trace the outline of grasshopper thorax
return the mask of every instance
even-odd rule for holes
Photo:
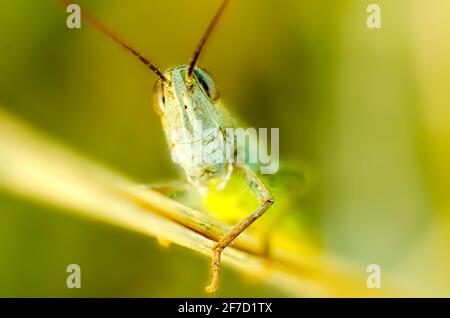
[[[211,177],[221,176],[234,153],[234,149],[227,147],[226,128],[232,127],[230,117],[222,105],[217,87],[208,72],[200,68],[194,68],[191,82],[187,81],[188,65],[182,65],[170,69],[164,72],[165,80],[159,79],[155,84],[153,94],[153,107],[161,119],[163,128],[173,161],[183,169],[189,180],[198,185]]]

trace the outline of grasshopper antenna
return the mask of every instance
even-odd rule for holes
[[[113,33],[105,26],[94,18],[94,17],[82,10],[81,14],[84,19],[93,27],[98,30],[118,44],[131,53],[135,56],[144,64],[158,76],[163,82],[168,81],[163,74],[151,61],[146,58],[136,50],[130,46],[124,41],[118,37]],[[72,2],[68,0],[58,0],[61,4],[67,7]]]
[[[231,0],[224,0],[219,8],[217,12],[211,21],[207,29],[198,43],[191,59],[186,79],[188,86],[192,85],[192,76],[193,70],[197,62],[201,52],[209,37],[218,23],[230,1]]]

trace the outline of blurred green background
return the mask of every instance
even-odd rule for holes
[[[316,218],[315,226],[326,251],[353,262],[380,264],[391,279],[411,292],[426,296],[450,296],[450,79],[450,2],[446,0],[383,0],[299,1],[246,0],[233,2],[201,58],[200,64],[212,72],[231,112],[253,127],[280,127],[280,160],[303,164],[312,176],[312,187],[301,208]],[[52,0],[0,0],[0,103],[9,111],[71,147],[143,183],[172,179],[179,175],[168,155],[159,120],[151,108],[151,90],[156,77],[128,54],[85,24],[80,30],[70,30],[65,27],[66,12]],[[0,296],[49,297],[99,296],[104,297],[167,297],[204,296],[203,287],[209,277],[209,259],[178,247],[162,248],[154,240],[108,226],[62,214],[53,209],[0,191]],[[218,6],[219,1],[203,0],[108,0],[80,1],[80,4],[151,59],[162,69],[188,62],[195,45]],[[218,296],[285,296],[278,289],[248,280],[226,266]],[[82,289],[66,289],[66,266],[70,263],[80,264],[82,271]],[[378,2],[382,9],[382,28],[375,31],[366,27],[367,5]]]

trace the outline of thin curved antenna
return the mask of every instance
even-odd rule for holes
[[[118,37],[113,33],[105,26],[89,14],[82,10],[81,15],[91,26],[98,30],[118,44],[131,53],[136,57],[159,77],[164,81],[167,80],[162,73],[151,61],[146,58],[136,50],[130,46],[124,41]],[[60,3],[67,6],[73,2],[66,0],[59,0]]]
[[[197,62],[201,52],[209,37],[218,23],[230,1],[231,0],[224,0],[219,8],[217,12],[211,21],[207,29],[197,45],[192,57],[189,67],[186,79],[187,84],[192,83],[192,76],[193,70]]]

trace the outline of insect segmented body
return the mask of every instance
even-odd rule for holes
[[[246,165],[242,163],[236,163],[233,159],[236,150],[233,141],[231,147],[224,147],[230,140],[225,131],[234,125],[231,117],[222,105],[218,89],[211,77],[205,70],[196,66],[200,54],[209,36],[218,22],[230,0],[224,0],[218,10],[196,48],[189,65],[181,65],[162,72],[151,62],[91,16],[83,12],[81,16],[93,26],[134,55],[159,77],[154,87],[153,96],[153,106],[156,112],[160,117],[172,158],[184,171],[187,180],[200,190],[204,189],[206,182],[212,178],[222,179],[225,184],[233,170],[241,171],[245,176],[249,187],[255,194],[259,201],[259,206],[250,214],[231,227],[227,233],[215,243],[212,249],[212,281],[206,289],[209,293],[216,291],[218,287],[221,254],[224,249],[231,244],[233,240],[268,210],[274,201],[272,195],[260,178]],[[68,6],[69,0],[59,0]]]

